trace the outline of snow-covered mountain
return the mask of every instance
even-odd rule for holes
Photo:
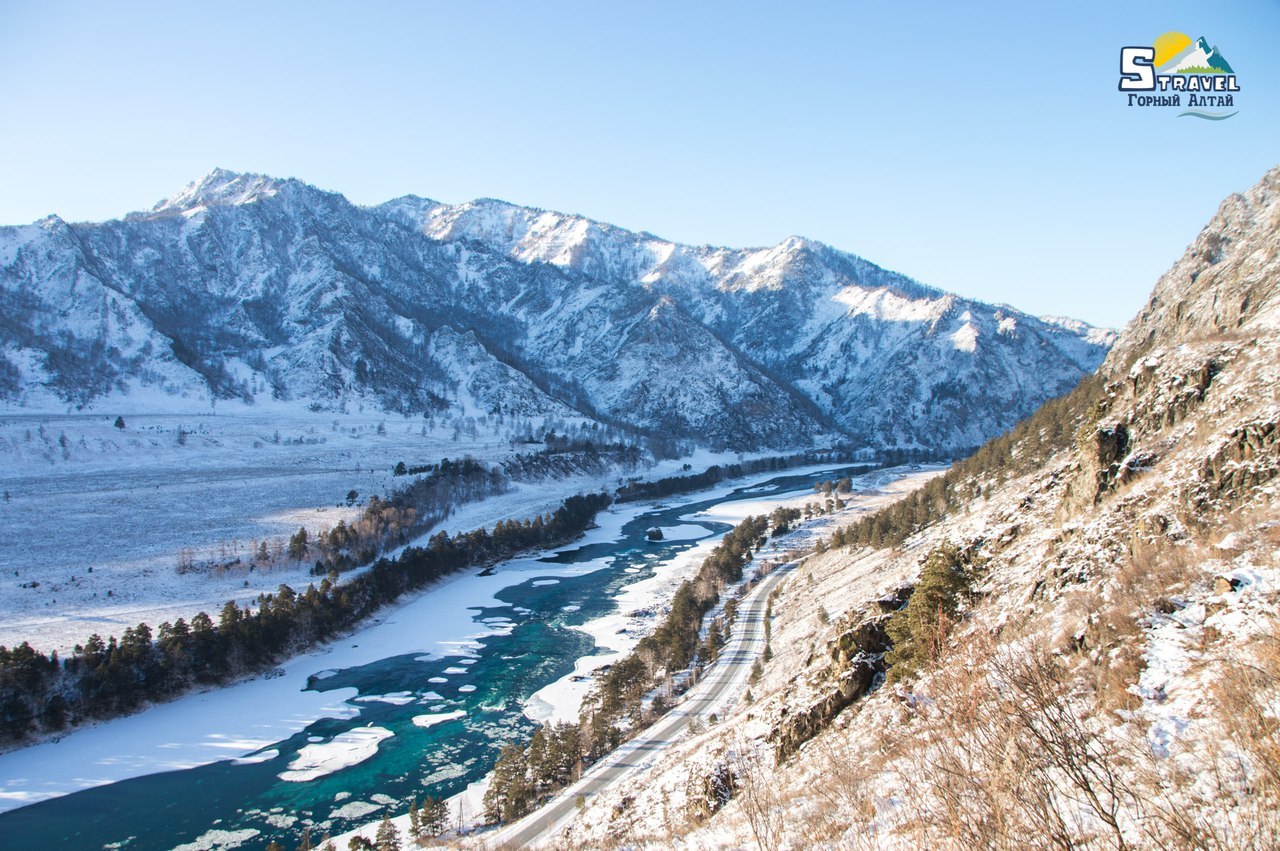
[[[1157,74],[1172,74],[1196,71],[1203,73],[1233,73],[1232,69],[1216,46],[1211,47],[1202,35],[1194,42],[1167,62],[1157,70]]]
[[[484,413],[526,417],[580,413],[655,433],[741,447],[797,445],[841,434],[874,444],[949,448],[976,444],[1070,387],[1102,360],[1110,334],[1070,320],[1043,320],[943,293],[828,246],[794,236],[771,248],[745,250],[685,246],[585,219],[487,200],[452,206],[410,196],[367,209],[299,181],[216,170],[150,210],[100,224],[69,224],[56,217],[0,231],[0,396],[17,406],[102,405],[143,389],[192,398],[295,399],[322,409],[363,403],[405,413]]]
[[[1004,306],[994,307],[952,296],[817,242],[794,236],[768,249],[737,249],[686,246],[573,216],[485,200],[453,206],[404,197],[378,209],[438,240],[480,244],[526,263],[544,263],[668,298],[733,348],[803,394],[850,433],[883,445],[923,442],[930,430],[941,429],[948,445],[973,445],[1028,412],[1028,399],[1046,399],[1065,391],[1098,363],[1115,335],[1074,320],[1033,318]],[[1013,417],[998,413],[1004,405]]]

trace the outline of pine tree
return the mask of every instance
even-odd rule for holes
[[[912,675],[925,663],[936,658],[969,585],[970,576],[966,569],[966,559],[956,546],[944,543],[930,553],[921,568],[921,575],[906,606],[893,613],[886,625],[886,630],[894,645],[884,658],[889,665],[889,679],[897,682]]]
[[[291,536],[288,547],[288,552],[289,558],[295,561],[301,561],[307,556],[308,536],[305,527],[300,527],[297,533]]]
[[[411,802],[409,813],[409,833],[411,838],[416,841],[422,839],[424,835],[418,806],[417,798],[415,797]]]
[[[421,812],[421,822],[423,833],[427,836],[437,836],[446,830],[448,816],[448,806],[445,800],[428,795],[424,800]]]
[[[399,832],[390,819],[389,815],[384,814],[382,821],[377,830],[375,837],[375,846],[378,851],[402,851]]]

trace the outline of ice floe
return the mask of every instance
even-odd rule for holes
[[[460,710],[456,710],[451,712],[447,712],[414,716],[412,720],[413,724],[420,727],[427,728],[448,721],[464,717],[466,715],[465,711]]]
[[[381,741],[394,735],[391,731],[384,728],[371,726],[358,728],[339,734],[327,743],[310,744],[300,749],[288,769],[278,775],[280,779],[291,782],[307,782],[362,762],[375,754]]]

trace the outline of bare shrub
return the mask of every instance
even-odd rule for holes
[[[1084,639],[1084,649],[1092,662],[1093,689],[1101,709],[1108,711],[1137,709],[1142,702],[1132,691],[1144,668],[1142,653],[1143,625],[1154,613],[1170,613],[1174,608],[1173,599],[1186,591],[1202,576],[1197,565],[1204,560],[1204,550],[1199,544],[1174,542],[1163,536],[1145,536],[1134,534],[1128,548],[1128,555],[1102,591],[1083,591],[1079,603],[1090,613]]]
[[[860,749],[853,753],[838,747],[834,736],[820,735],[807,746],[810,758],[822,780],[808,787],[813,805],[802,826],[807,843],[831,842],[841,838],[840,847],[875,848],[874,826],[876,817],[875,784],[892,752],[893,736],[877,737],[878,748]]]
[[[1093,706],[1066,665],[1036,644],[1019,650],[999,645],[990,635],[971,635],[942,668],[928,678],[916,703],[917,733],[898,764],[911,814],[903,827],[924,844],[982,848],[1070,848],[1105,837],[1105,846],[1126,849],[1125,811],[1135,798],[1123,781],[1118,751],[1093,713]]]
[[[771,851],[779,847],[784,835],[784,816],[785,808],[771,764],[772,760],[762,755],[750,740],[738,735],[735,742],[732,756],[733,774],[735,779],[734,796],[738,801],[750,827],[754,839],[760,851]]]

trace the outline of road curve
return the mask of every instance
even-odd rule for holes
[[[756,586],[740,605],[733,630],[716,663],[700,682],[686,693],[685,700],[639,735],[600,760],[577,781],[536,811],[494,834],[490,840],[491,847],[533,847],[557,834],[571,822],[579,809],[578,801],[601,794],[628,778],[651,767],[660,755],[678,741],[696,718],[706,725],[713,714],[721,718],[745,691],[754,662],[762,654],[765,644],[764,620],[768,595],[800,562],[790,562],[777,568]]]

